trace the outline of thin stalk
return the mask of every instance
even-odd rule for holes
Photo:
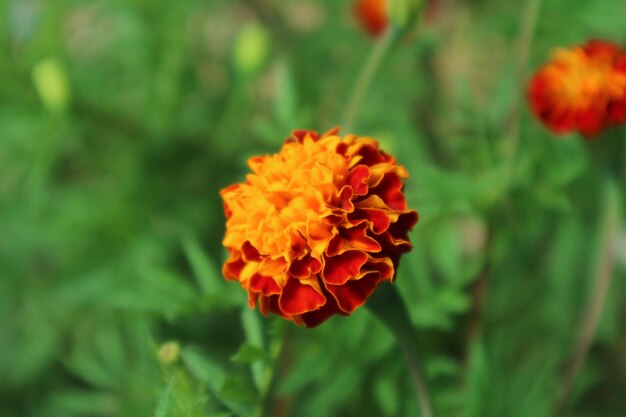
[[[342,120],[342,127],[347,131],[351,130],[360,107],[367,93],[375,75],[392,44],[396,36],[395,31],[391,26],[377,42],[371,51],[359,75],[348,100]]]
[[[484,264],[471,286],[472,307],[469,316],[466,334],[466,346],[472,347],[479,338],[483,330],[485,309],[487,295],[492,268],[494,240],[494,228],[495,220],[489,215],[487,225],[487,233],[484,251]],[[469,350],[468,348],[466,359],[466,363],[469,363]]]
[[[376,291],[367,304],[368,309],[373,313],[376,318],[386,326],[394,336],[398,343],[404,355],[413,384],[415,389],[415,393],[421,413],[421,417],[434,417],[432,404],[417,351],[417,340],[415,331],[410,320],[408,311],[404,302],[394,285],[388,284],[383,284]]]
[[[516,50],[516,85],[521,88],[526,85],[526,71],[528,64],[529,55],[537,24],[542,0],[528,0],[521,16],[520,29]],[[522,93],[520,90],[515,106],[513,116],[508,134],[509,140],[507,144],[506,155],[508,159],[512,159],[517,150],[517,146],[519,139],[520,114],[522,98]]]
[[[283,322],[278,322],[275,329],[277,333],[271,342],[269,348],[269,352],[270,360],[265,367],[262,382],[259,391],[259,397],[258,406],[254,413],[254,417],[264,417],[269,415],[271,395],[275,385],[275,377],[280,358],[283,351],[287,336],[287,329]]]
[[[415,392],[419,405],[422,417],[433,417],[432,406],[426,382],[423,375],[423,371],[417,356],[415,348],[412,344],[400,343],[400,346],[408,366],[411,377],[415,387]]]
[[[604,306],[614,273],[617,238],[620,220],[620,210],[619,191],[612,181],[606,186],[604,207],[601,218],[600,238],[597,247],[596,261],[592,270],[593,284],[580,327],[578,342],[574,349],[570,360],[562,375],[561,389],[554,409],[553,416],[558,416],[564,411],[569,401],[576,377],[583,365],[593,341]]]

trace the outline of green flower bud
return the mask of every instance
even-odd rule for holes
[[[160,348],[158,354],[158,358],[160,363],[164,365],[171,365],[177,361],[180,355],[180,346],[177,341],[172,341],[163,344]]]
[[[233,54],[233,64],[236,72],[242,75],[249,75],[258,71],[265,61],[268,55],[270,46],[270,40],[266,29],[261,24],[247,24],[239,33],[235,42]]]
[[[52,113],[59,113],[64,111],[69,103],[70,95],[70,90],[68,81],[64,69],[59,61],[53,58],[48,58],[41,61],[35,65],[32,71],[32,78],[35,89],[45,107]]]

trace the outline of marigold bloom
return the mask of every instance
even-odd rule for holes
[[[370,35],[375,36],[382,34],[388,25],[388,21],[387,0],[356,0],[354,4],[354,13],[356,18],[361,25]]]
[[[371,36],[376,37],[382,34],[389,24],[389,0],[355,0],[353,4],[353,13],[359,23]],[[438,12],[439,6],[438,0],[426,0],[424,8],[424,17],[426,22],[431,21]],[[412,10],[416,13],[415,16],[418,17],[420,13],[417,13],[421,8],[418,0]]]
[[[600,40],[590,40],[586,44],[575,46],[569,49],[559,49],[555,51],[552,61],[538,71],[532,79],[528,91],[529,102],[535,115],[554,133],[566,133],[577,131],[589,138],[595,136],[608,126],[623,123],[626,119],[626,51],[613,43]]]
[[[221,191],[227,219],[226,231],[223,243],[231,255],[222,268],[226,279],[238,281],[248,293],[250,306],[254,308],[258,304],[262,314],[273,313],[308,327],[316,326],[335,314],[348,315],[364,303],[380,283],[394,280],[401,254],[412,249],[407,235],[418,219],[417,212],[407,209],[402,180],[408,177],[407,171],[391,156],[380,150],[375,139],[350,135],[340,137],[336,128],[320,136],[312,131],[294,131],[278,154],[250,158],[248,164],[253,173],[248,175],[245,183],[234,184]]]

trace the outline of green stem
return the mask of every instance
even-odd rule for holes
[[[554,409],[553,416],[558,416],[564,411],[568,403],[575,380],[587,356],[595,335],[604,306],[614,273],[616,247],[620,220],[620,192],[614,181],[610,180],[605,186],[604,205],[601,215],[600,234],[596,248],[596,258],[591,274],[593,281],[592,287],[582,321],[577,345],[573,349],[572,356],[563,374],[560,392]]]
[[[276,333],[272,339],[269,348],[270,361],[266,365],[264,370],[262,383],[259,389],[259,402],[254,414],[255,417],[264,417],[270,414],[269,413],[271,394],[275,384],[275,379],[276,369],[284,347],[287,334],[287,329],[281,318],[281,322],[275,322],[276,326],[274,329]]]
[[[394,30],[390,27],[377,42],[367,59],[358,77],[347,103],[342,120],[342,127],[349,132],[352,128],[359,109],[368,91],[373,79],[385,56],[389,50],[396,36]]]
[[[423,375],[422,367],[417,354],[417,340],[414,327],[411,322],[407,308],[395,285],[387,284],[382,284],[366,304],[369,309],[376,317],[380,321],[389,329],[396,339],[404,355],[415,389],[416,396],[421,413],[421,417],[433,417],[434,415],[426,381]]]
[[[526,6],[521,15],[520,28],[516,51],[517,58],[516,67],[516,85],[521,88],[526,85],[526,71],[528,64],[528,60],[531,47],[536,29],[542,0],[528,0]],[[514,109],[513,119],[510,126],[508,142],[506,152],[507,159],[512,159],[516,153],[519,139],[519,131],[521,104],[523,100],[523,96],[521,90]]]

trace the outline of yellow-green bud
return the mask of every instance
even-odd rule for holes
[[[269,52],[270,42],[269,36],[266,29],[260,24],[253,23],[245,26],[239,33],[235,42],[233,53],[233,64],[237,73],[244,75],[249,75],[258,71],[265,61]]]
[[[164,365],[170,365],[176,362],[180,355],[180,346],[177,341],[172,341],[163,344],[160,348],[158,354],[159,361]]]
[[[60,62],[53,58],[46,58],[35,65],[32,71],[32,77],[34,86],[44,106],[52,113],[58,113],[64,111],[69,102],[70,96],[70,89],[66,74]]]

